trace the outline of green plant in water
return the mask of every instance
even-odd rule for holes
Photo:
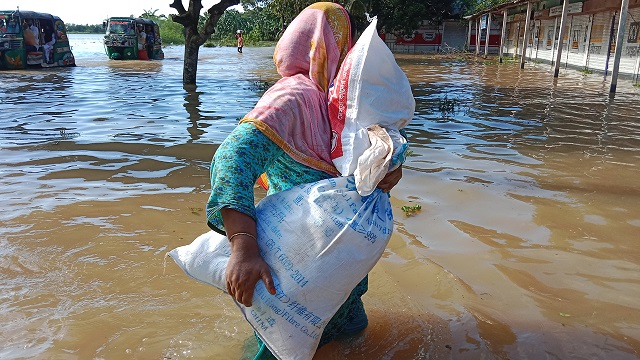
[[[457,104],[457,99],[448,99],[448,95],[445,95],[443,99],[442,97],[440,100],[439,106],[439,110],[443,115],[444,116],[448,113],[455,112]]]
[[[261,91],[263,92],[269,89],[273,84],[274,83],[266,81],[260,80],[254,80],[252,85],[249,90],[256,91]]]
[[[640,87],[640,83],[637,82],[632,85],[635,87]]]
[[[585,75],[592,74],[593,74],[593,71],[587,68],[583,68],[585,69],[581,69],[577,71]]]
[[[402,206],[401,209],[407,217],[411,216],[416,213],[421,211],[421,205],[417,205],[411,206],[405,205],[407,206]]]

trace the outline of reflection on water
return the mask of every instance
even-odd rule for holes
[[[640,264],[640,185],[640,156],[639,89],[621,81],[616,97],[608,97],[608,86],[600,77],[569,71],[553,80],[548,65],[532,64],[521,72],[517,64],[486,65],[422,56],[398,55],[398,61],[410,78],[417,103],[416,116],[408,128],[413,152],[406,165],[403,180],[392,193],[397,228],[381,262],[373,269],[366,301],[371,325],[361,336],[332,343],[320,350],[316,358],[466,358],[637,358],[640,350]],[[201,48],[197,86],[182,86],[182,47],[167,47],[164,61],[107,61],[99,36],[70,36],[78,67],[65,69],[3,72],[0,115],[0,196],[3,206],[0,222],[0,358],[242,358],[253,351],[252,333],[226,295],[189,279],[170,262],[164,267],[164,253],[206,231],[203,206],[208,194],[208,162],[219,144],[264,91],[259,84],[276,80],[271,57],[273,48],[249,48],[241,55],[232,48]],[[399,207],[420,203],[422,212],[406,218]]]

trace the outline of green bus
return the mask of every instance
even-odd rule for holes
[[[75,60],[70,47],[65,24],[59,17],[49,14],[30,11],[10,10],[0,10],[0,69],[46,68],[50,67],[75,66]]]
[[[106,53],[109,59],[120,60],[146,60],[163,59],[162,42],[158,25],[155,21],[143,18],[123,17],[111,17],[102,24],[106,31],[104,38],[104,44]]]

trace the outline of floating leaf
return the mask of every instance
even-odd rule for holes
[[[570,314],[562,312],[558,313],[561,315],[559,316],[567,317],[571,316]]]

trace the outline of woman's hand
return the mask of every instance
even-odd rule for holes
[[[221,213],[228,237],[233,237],[230,241],[231,255],[227,265],[226,274],[226,288],[228,293],[240,303],[248,307],[252,305],[252,299],[256,284],[259,280],[263,281],[267,289],[272,295],[276,295],[276,291],[270,269],[260,254],[258,245],[255,238],[256,230],[256,224],[253,218],[241,212],[228,208],[222,208]]]
[[[256,241],[252,238],[245,235],[237,235],[231,241],[232,252],[226,270],[226,284],[227,292],[240,303],[248,307],[252,306],[252,300],[255,287],[259,280],[263,281],[268,291],[274,296],[276,292],[270,270],[267,264],[260,255]]]
[[[396,169],[386,174],[384,178],[380,181],[377,187],[381,189],[385,193],[390,191],[399,181],[402,177],[402,165]]]

